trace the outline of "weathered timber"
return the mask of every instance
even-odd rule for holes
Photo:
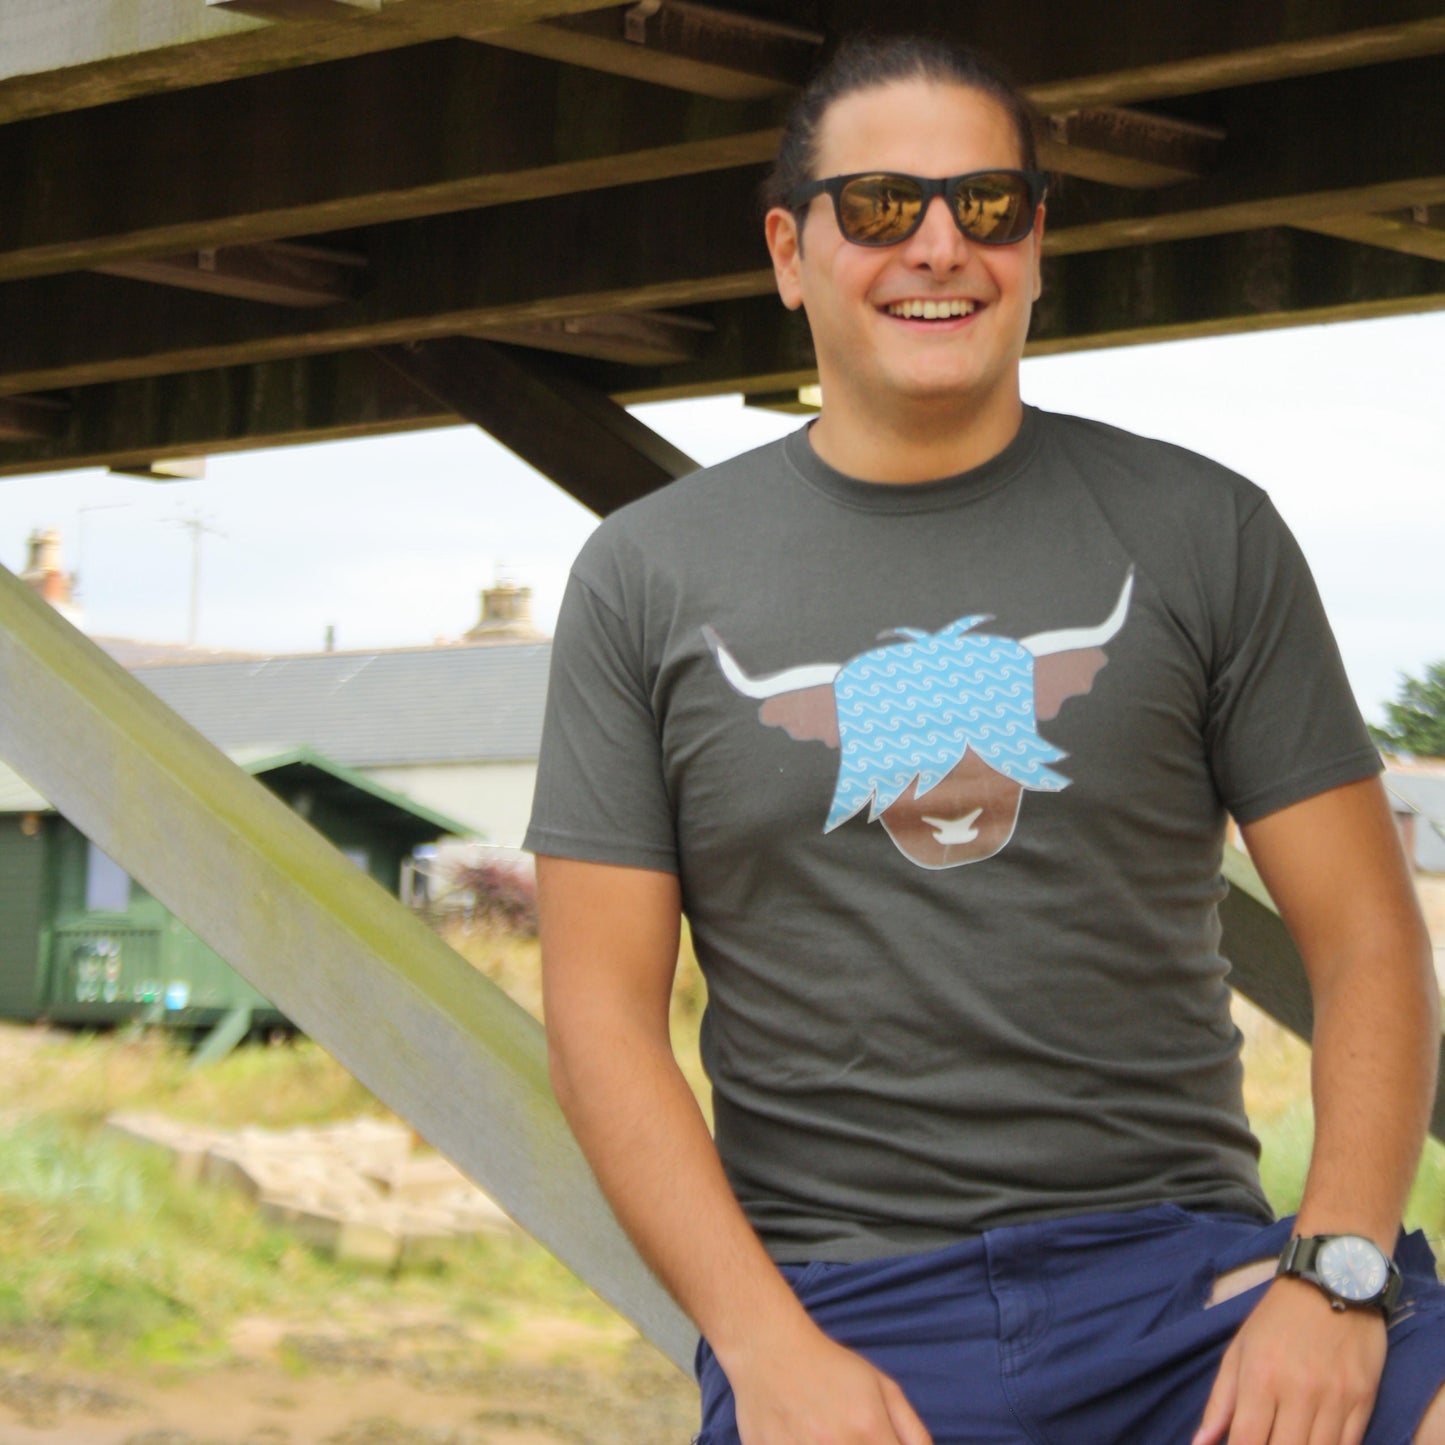
[[[711,101],[454,40],[0,127],[0,193],[22,203],[0,207],[0,280],[110,264],[114,261],[234,246],[767,161],[777,148],[778,105]]]
[[[1303,229],[1445,262],[1445,205],[1422,206],[1381,214],[1349,214],[1318,218],[1304,224]]]
[[[1050,115],[1039,143],[1039,162],[1045,169],[1118,186],[1139,187],[1166,185],[1197,177],[1215,169],[1224,132],[1218,128],[1120,107],[1097,107]]]
[[[366,257],[334,249],[286,242],[272,242],[251,246],[207,249],[182,255],[114,261],[94,268],[101,273],[278,305],[300,307],[328,306],[357,297],[363,287]]]
[[[0,38],[0,124],[37,115],[99,106],[149,93],[207,85],[273,70],[303,66],[415,44],[478,29],[528,24],[596,8],[596,0],[390,0],[378,14],[340,5],[320,19],[278,23],[190,0],[5,0]]]
[[[1271,230],[1046,259],[1027,354],[1038,355],[1445,309],[1445,266],[1428,260],[1279,227]],[[599,364],[581,366],[580,373],[624,404],[733,392],[777,392],[816,382],[817,373],[805,319],[785,311],[775,297],[761,296],[705,308],[716,329],[703,340],[696,360],[669,367],[629,368]]]
[[[1050,202],[1051,237],[1046,242],[1054,253],[1310,222],[1316,217],[1351,212],[1372,212],[1445,202],[1445,57],[1434,56],[1362,70],[1354,69],[1223,91],[1211,99],[1212,116],[1225,135],[1217,168],[1195,180],[1146,192],[1080,184],[1061,186]],[[1340,116],[1368,116],[1368,122],[1344,128]]]
[[[824,33],[808,27],[757,18],[744,12],[678,0],[663,0],[660,10],[649,16],[634,15],[631,34],[628,24],[631,5],[618,5],[533,26],[475,34],[472,39],[568,63],[715,97],[739,99],[787,92],[805,81],[816,60]]]
[[[603,515],[697,468],[697,463],[602,393],[575,380],[556,363],[536,354],[465,337],[383,349],[379,354],[402,373],[488,433],[589,508]]]
[[[613,1219],[552,1097],[541,1027],[270,792],[240,770],[15,577],[0,571],[0,753],[64,815],[503,1206],[522,1225],[624,1314],[682,1368],[689,1368],[696,1333],[645,1268]]]
[[[345,439],[457,424],[460,418],[365,351],[194,372],[84,388],[72,393],[69,408],[57,405],[48,412],[51,433],[26,440],[0,441],[0,477],[100,466],[142,466],[157,457],[198,457],[238,451]],[[0,418],[9,406],[30,398],[0,398]]]
[[[633,365],[671,365],[698,357],[706,335],[713,329],[710,321],[686,314],[666,312],[616,312],[493,329],[480,333],[484,339],[566,354]]]
[[[69,404],[61,399],[17,396],[0,399],[0,441],[51,441],[61,436],[65,430]]]
[[[1149,341],[1217,335],[1337,320],[1361,319],[1445,308],[1445,263],[1285,228],[1279,228],[1100,252],[1053,257],[1045,265],[1043,294],[1035,307],[1029,354],[1048,354]]]
[[[1313,1006],[1308,978],[1297,950],[1252,862],[1241,850],[1226,846],[1222,871],[1230,889],[1220,908],[1222,926],[1221,952],[1231,962],[1230,985],[1277,1021],[1308,1042],[1313,1033]],[[1440,1046],[1441,1066],[1429,1131],[1437,1138],[1445,1141],[1445,1039]]]
[[[1351,0],[1323,5],[1316,0],[1265,0],[1249,5],[1172,5],[1162,10],[1154,0],[1117,0],[1103,8],[1067,0],[1041,0],[1030,6],[1026,26],[1010,6],[977,4],[962,11],[956,0],[911,0],[907,6],[879,6],[875,0],[829,0],[829,31],[838,34],[861,27],[879,30],[939,29],[955,33],[1001,60],[1040,108],[1049,113],[1089,106],[1124,105],[1445,51],[1445,16],[1436,0],[1401,0],[1397,3]]]
[[[773,287],[772,270],[755,213],[756,171],[725,171],[712,176],[692,177],[396,223],[363,234],[373,285],[357,302],[295,312],[84,272],[0,285],[0,395],[464,333],[607,311],[661,310],[764,292]]]

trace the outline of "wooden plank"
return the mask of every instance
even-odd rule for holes
[[[157,457],[200,457],[253,449],[298,445],[457,424],[458,416],[365,352],[324,354],[316,357],[108,384],[75,391],[68,411],[54,412],[53,433],[0,443],[0,477],[100,466],[141,466]],[[0,415],[17,399],[0,399]]]
[[[0,397],[0,441],[47,441],[59,437],[65,430],[69,408],[68,403],[60,399],[17,396],[13,397]]]
[[[1313,1008],[1308,978],[1297,950],[1251,860],[1239,849],[1226,845],[1222,870],[1230,889],[1220,908],[1223,930],[1220,950],[1231,964],[1230,985],[1308,1043],[1313,1035]],[[1441,1039],[1440,1071],[1429,1131],[1438,1139],[1445,1140],[1445,1039]]]
[[[955,0],[911,0],[907,7],[879,7],[874,0],[830,0],[828,25],[832,34],[862,27],[878,30],[940,29],[953,32],[996,57],[1017,77],[1035,103],[1047,113],[1097,105],[1123,105],[1437,53],[1445,49],[1445,14],[1437,0],[1331,0],[1262,0],[1249,4],[1196,4],[1186,0],[1112,0],[1106,4],[1080,4],[1075,0],[1034,0],[1023,26],[1016,10],[1004,5],[971,5],[963,12]]]
[[[1144,187],[1168,185],[1199,177],[1215,169],[1224,132],[1219,128],[1121,107],[1097,107],[1050,115],[1039,143],[1039,164],[1047,170],[1119,186]]]
[[[9,572],[0,572],[0,753],[61,812],[373,1091],[498,1200],[510,1214],[634,1323],[683,1369],[689,1370],[696,1332],[646,1269],[615,1222],[550,1092],[541,1026],[273,795],[228,760]]]
[[[1275,226],[1304,224],[1319,216],[1445,203],[1445,58],[1434,56],[1362,70],[1355,69],[1220,92],[1210,103],[1213,120],[1227,136],[1217,169],[1193,181],[1149,191],[1128,191],[1082,183],[1060,187],[1050,201],[1051,236],[1045,242],[1053,254]],[[1369,116],[1369,124],[1341,126],[1341,116]]]
[[[596,8],[596,0],[391,0],[377,13],[337,6],[337,16],[279,24],[191,0],[5,0],[3,42],[0,46],[0,124],[38,115],[101,106],[140,95],[209,85],[276,69],[287,69],[419,43],[472,30],[528,24]]]
[[[476,339],[452,338],[381,350],[383,359],[467,419],[476,424],[586,506],[603,515],[697,468],[698,464],[601,392],[576,381],[555,363],[526,350],[502,347]]]
[[[1445,205],[1426,206],[1422,205],[1383,214],[1347,214],[1315,218],[1302,224],[1302,228],[1323,234],[1445,262]]]
[[[454,40],[0,127],[0,192],[22,202],[0,208],[0,280],[200,250],[230,247],[771,160],[779,134],[778,104],[709,101]]]
[[[630,5],[619,5],[538,25],[474,34],[473,39],[563,62],[719,98],[742,99],[789,92],[802,84],[816,63],[825,34],[808,26],[759,19],[744,12],[678,0],[663,0],[656,13],[643,17]],[[630,34],[629,13],[635,14]]]
[[[179,256],[143,258],[115,261],[94,268],[100,273],[283,306],[304,307],[330,306],[354,298],[361,292],[367,263],[364,256],[329,248],[285,242],[271,242],[250,246],[208,249]]]
[[[364,240],[374,283],[356,302],[306,312],[243,306],[225,299],[80,272],[0,285],[0,394],[10,394],[459,334],[601,312],[661,310],[772,290],[772,271],[754,209],[758,172],[729,170],[710,177],[689,177],[375,227]]]
[[[1026,355],[1039,355],[1445,309],[1445,264],[1283,228],[1047,259]],[[817,373],[804,317],[785,311],[773,295],[706,307],[714,326],[696,360],[669,367],[627,368],[598,364],[579,367],[579,374],[626,405],[720,393],[785,391],[816,382]]]
[[[697,358],[706,336],[712,329],[712,323],[689,315],[667,312],[618,312],[491,329],[481,333],[483,339],[559,353],[633,365],[672,365]]]

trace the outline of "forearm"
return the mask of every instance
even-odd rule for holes
[[[591,1018],[588,1029],[552,1041],[553,1079],[560,1102],[612,1208],[646,1261],[703,1332],[730,1377],[745,1370],[750,1358],[814,1327],[765,1251],[734,1196],[699,1107],[665,1040],[653,1030],[631,1022],[621,1010],[609,1019]]]
[[[1392,940],[1391,955],[1334,971],[1331,986],[1317,991],[1312,1062],[1315,1137],[1308,1177],[1299,1213],[1299,1233],[1307,1235],[1341,1232],[1364,1233],[1388,1250],[1392,1247],[1420,1155],[1434,1097],[1440,1040],[1439,997],[1423,931],[1405,928]]]

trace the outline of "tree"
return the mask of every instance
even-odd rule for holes
[[[1370,727],[1370,731],[1377,744],[1385,751],[1421,757],[1445,757],[1445,659],[1427,665],[1423,680],[1402,673],[1397,701],[1385,703],[1385,709],[1389,722],[1389,728]]]

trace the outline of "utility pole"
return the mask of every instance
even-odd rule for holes
[[[187,644],[193,647],[197,644],[199,614],[202,537],[206,534],[221,537],[225,534],[214,528],[198,511],[175,519],[175,524],[191,532],[192,538],[192,564]]]

